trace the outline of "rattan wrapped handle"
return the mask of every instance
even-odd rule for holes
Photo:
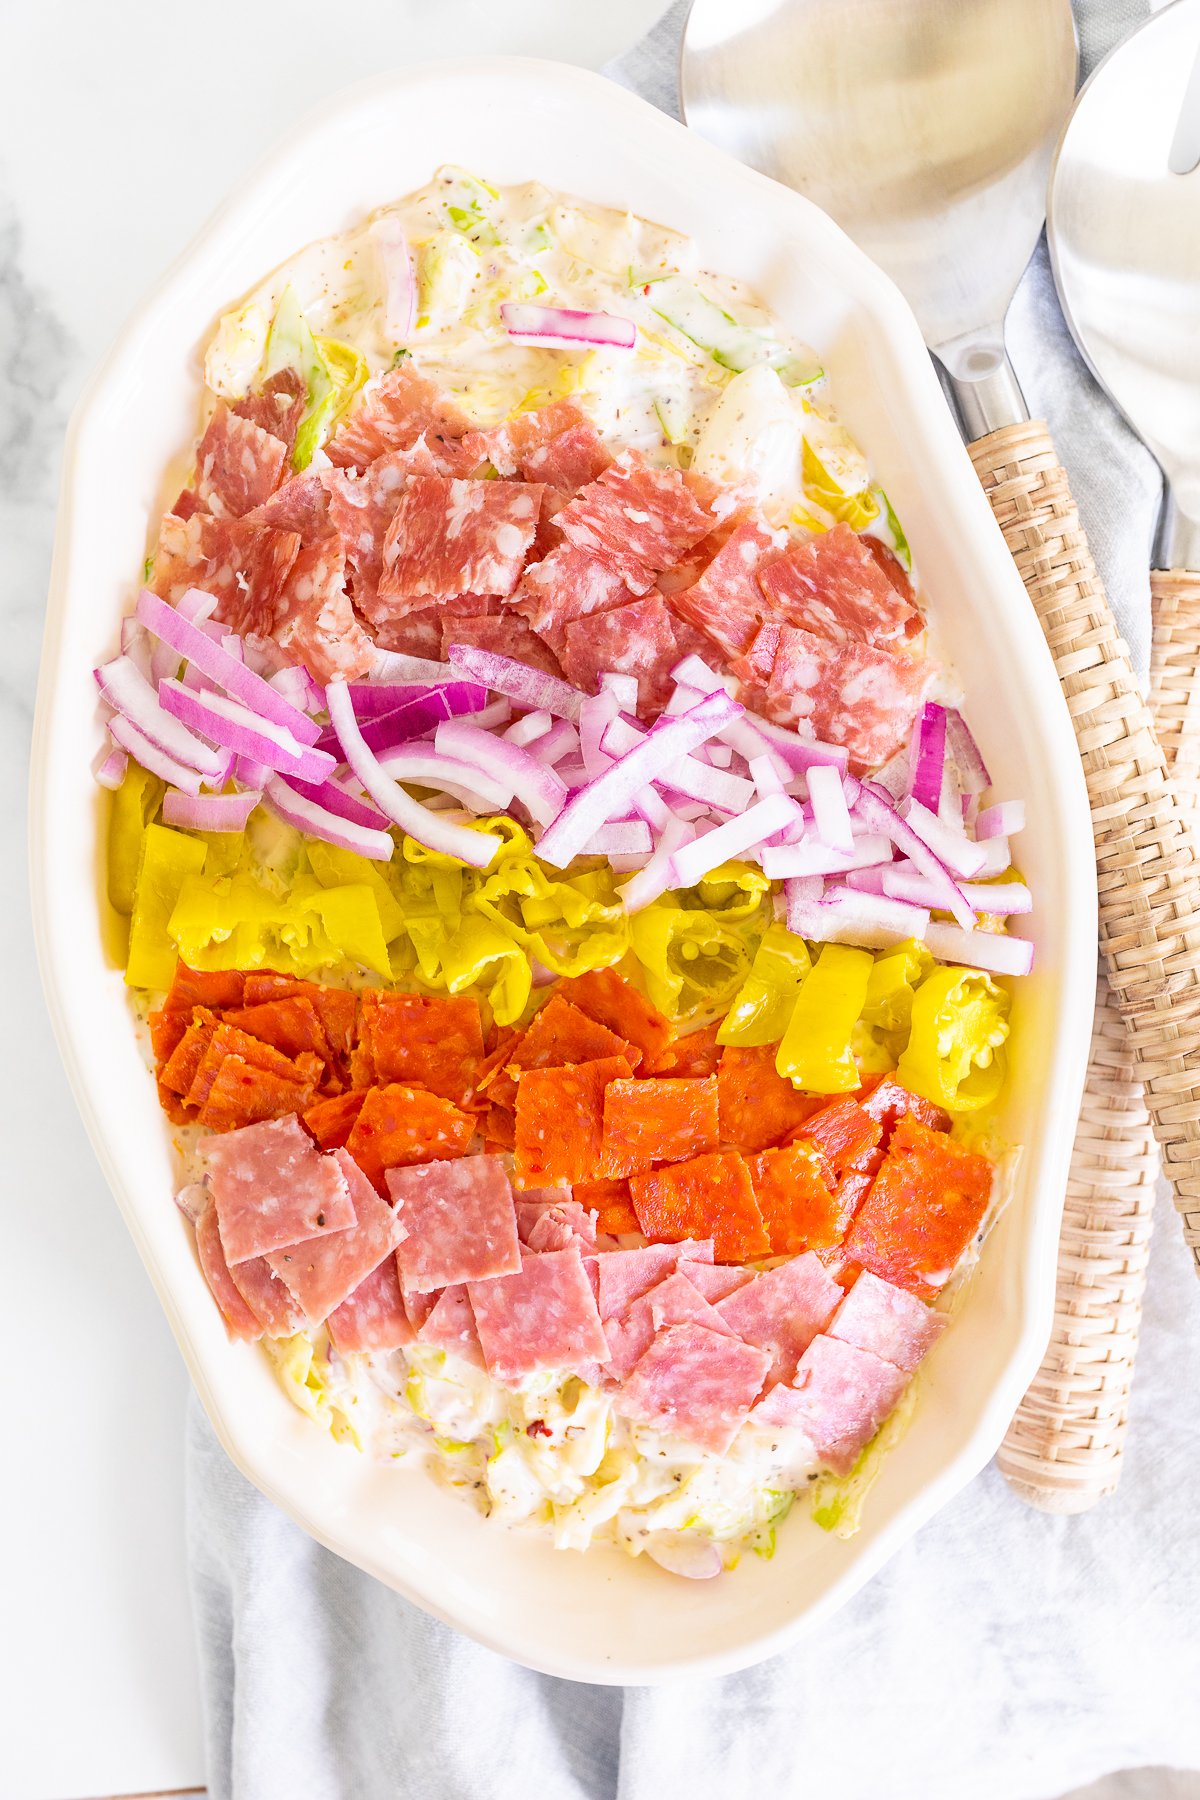
[[[1122,1019],[1187,1242],[1200,1273],[1200,881],[1185,813],[1171,781],[1151,718],[1086,544],[1068,483],[1044,423],[1031,421],[992,433],[971,446],[972,459],[1042,624],[1072,717],[1090,799],[1097,864],[1101,944],[1114,1003]]]
[[[1010,1426],[996,1461],[1016,1492],[1041,1510],[1078,1513],[1114,1491],[1119,1482],[1148,1258],[1158,1164],[1148,1112],[1119,1017],[1101,974],[1086,1087],[1072,1155],[1060,1241],[1054,1320],[1045,1357]],[[1196,772],[1200,762],[1200,574],[1156,573],[1151,576],[1153,607],[1151,708],[1169,771],[1195,823]]]

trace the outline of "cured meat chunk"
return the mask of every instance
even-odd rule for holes
[[[856,642],[835,644],[808,631],[785,625],[778,629],[762,711],[776,722],[811,732],[818,741],[847,748],[851,770],[862,773],[880,765],[905,742],[935,670],[929,661]],[[759,647],[757,639],[750,656],[757,660]],[[765,625],[760,637],[773,628]]]
[[[759,1393],[767,1373],[769,1358],[752,1346],[693,1323],[681,1323],[662,1330],[618,1391],[613,1406],[628,1418],[678,1436],[718,1454],[725,1454]]]
[[[475,1319],[466,1284],[449,1285],[439,1294],[428,1316],[417,1332],[417,1337],[420,1342],[442,1349],[482,1368],[484,1361]]]
[[[301,547],[299,534],[250,523],[248,519],[221,520],[199,512],[185,521],[170,513],[163,518],[153,562],[151,585],[154,591],[174,605],[189,587],[200,587],[217,598],[217,619],[243,634],[253,632],[269,637],[279,611],[287,576]]]
[[[204,1102],[195,1115],[198,1122],[217,1132],[226,1132],[264,1121],[276,1120],[302,1111],[312,1103],[321,1075],[319,1059],[303,1057],[294,1065],[299,1073],[294,1077],[281,1075],[231,1053],[221,1059]],[[300,1065],[311,1060],[312,1068],[306,1072]]]
[[[611,1080],[630,1077],[630,1065],[620,1056],[570,1066],[528,1070],[519,1075],[515,1119],[515,1165],[519,1187],[539,1186],[551,1181],[582,1181],[597,1171],[601,1154],[604,1091]]]
[[[291,1117],[251,1126],[205,1142],[204,1148],[225,1257],[232,1264],[327,1233],[342,1231],[356,1222],[350,1189],[337,1162],[316,1149],[296,1118]]]
[[[431,451],[454,456],[459,441],[469,429],[469,420],[453,402],[440,394],[434,382],[419,374],[408,357],[399,366],[368,382],[348,416],[343,419],[325,450],[336,467],[364,469],[387,451],[411,448],[422,435]]]
[[[522,616],[507,612],[464,618],[444,615],[441,630],[441,652],[445,658],[452,644],[470,645],[498,654],[560,678],[563,674],[558,659]]]
[[[896,1124],[883,1164],[855,1218],[845,1243],[846,1256],[888,1281],[928,1300],[943,1286],[981,1224],[991,1197],[993,1170],[987,1159],[907,1115]]]
[[[234,1026],[292,1058],[305,1051],[314,1053],[328,1063],[332,1061],[333,1051],[312,1001],[304,996],[288,996],[231,1010],[225,1014],[226,1023]]]
[[[247,972],[242,999],[226,1004],[256,1007],[281,999],[303,998],[310,1001],[320,1020],[330,1045],[339,1056],[349,1054],[358,1016],[358,997],[349,990],[269,972]]]
[[[575,1199],[590,1213],[596,1213],[596,1231],[611,1235],[639,1232],[640,1228],[629,1194],[628,1182],[624,1180],[599,1179],[574,1184]]]
[[[384,540],[413,467],[414,451],[388,452],[369,465],[360,475],[352,471],[326,471],[324,484],[327,491],[329,522],[341,541],[352,580],[354,600],[360,612],[373,620],[379,611],[377,592],[382,571]]]
[[[345,585],[344,551],[339,540],[331,535],[300,550],[289,571],[272,631],[274,639],[293,661],[301,662],[320,684],[336,678],[351,681],[369,673],[375,662],[375,647],[354,614]]]
[[[575,622],[621,607],[636,597],[623,579],[606,561],[568,544],[559,544],[539,561],[528,564],[511,604],[560,659],[566,649],[567,631]]]
[[[882,1148],[886,1150],[895,1126],[904,1115],[911,1114],[931,1130],[948,1132],[951,1124],[950,1115],[935,1103],[908,1090],[891,1075],[885,1075],[859,1097],[862,1110],[880,1125],[882,1136]]]
[[[594,426],[585,419],[581,419],[530,451],[522,459],[521,473],[527,481],[542,483],[566,494],[572,494],[585,485],[597,479],[610,465],[613,460]]]
[[[614,1380],[623,1380],[649,1348],[659,1330],[671,1325],[692,1321],[725,1336],[738,1336],[693,1283],[688,1272],[680,1267],[633,1303],[622,1316],[604,1323],[609,1352],[605,1374]]]
[[[722,1047],[718,1042],[717,1035],[722,1021],[717,1020],[707,1026],[686,1033],[673,1041],[646,1073],[661,1076],[701,1079],[717,1074],[722,1056]]]
[[[406,1284],[398,1254],[395,1260],[404,1309],[414,1332],[418,1331],[428,1318],[436,1305],[441,1289],[435,1289],[428,1293],[418,1292]]]
[[[556,992],[589,1016],[641,1050],[647,1069],[654,1069],[674,1035],[671,1023],[640,991],[611,968],[591,971],[559,983]]]
[[[753,1047],[730,1046],[725,1049],[717,1072],[721,1141],[748,1152],[760,1151],[784,1142],[822,1104],[819,1099],[796,1090],[790,1081],[776,1073],[777,1044]]]
[[[346,1141],[345,1147],[379,1192],[386,1193],[386,1172],[435,1159],[447,1159],[464,1155],[475,1129],[473,1118],[445,1099],[397,1082],[369,1089]]]
[[[495,1071],[485,1086],[489,1097],[494,1104],[512,1105],[517,1091],[516,1077],[526,1070],[567,1066],[621,1057],[634,1070],[642,1062],[640,1050],[565,998],[561,992],[555,992],[534,1018],[525,1032],[513,1043],[503,1067]]]
[[[781,1384],[773,1388],[753,1412],[754,1422],[769,1426],[790,1426],[805,1432],[822,1462],[838,1475],[849,1474],[861,1452],[899,1400],[909,1378],[902,1371],[871,1353],[834,1338],[819,1334],[801,1357],[793,1386]]]
[[[307,1322],[303,1311],[287,1287],[277,1276],[266,1257],[257,1257],[235,1264],[230,1270],[230,1276],[248,1306],[261,1323],[264,1335],[271,1338],[288,1337],[305,1328]]]
[[[611,672],[633,676],[638,682],[637,714],[644,717],[655,717],[674,691],[669,672],[680,662],[681,654],[666,601],[656,593],[567,625],[561,663],[569,680],[588,694],[598,692],[600,675]]]
[[[738,526],[693,585],[669,595],[671,611],[701,632],[729,658],[747,653],[770,608],[755,573],[774,540],[768,528],[752,520]]]
[[[288,453],[285,443],[247,418],[230,410],[224,403],[219,401],[197,449],[196,497],[207,510],[218,518],[238,518],[265,502],[279,484]]]
[[[715,1309],[718,1303],[754,1279],[754,1272],[749,1269],[688,1261],[686,1272],[689,1281]]]
[[[853,1097],[843,1097],[822,1106],[806,1119],[799,1135],[805,1140],[816,1144],[825,1156],[835,1179],[839,1181],[848,1173],[861,1172],[868,1166],[881,1138],[881,1126]]]
[[[232,1279],[222,1246],[215,1208],[210,1203],[196,1220],[195,1232],[197,1253],[203,1275],[224,1318],[230,1336],[252,1341],[264,1335],[261,1322],[251,1310]]]
[[[322,1150],[330,1151],[346,1145],[366,1098],[367,1090],[351,1090],[318,1102],[303,1113],[303,1122]]]
[[[867,1350],[905,1372],[911,1374],[948,1323],[947,1316],[933,1311],[915,1296],[864,1270],[858,1277],[827,1329],[828,1335]]]
[[[655,1244],[641,1248],[606,1252],[597,1258],[598,1280],[598,1304],[602,1319],[620,1318],[638,1298],[647,1293],[683,1263],[701,1262],[711,1265],[713,1253],[712,1242],[694,1240],[678,1244]]]
[[[283,443],[288,457],[292,454],[299,424],[307,405],[306,383],[295,369],[284,368],[271,375],[259,389],[249,394],[233,407],[234,414],[276,437]]]
[[[744,1158],[735,1151],[704,1155],[629,1179],[632,1201],[644,1234],[650,1239],[677,1241],[686,1238],[712,1237],[716,1262],[742,1262],[769,1253],[769,1240],[755,1200]]]
[[[892,584],[862,540],[843,522],[831,530],[791,545],[785,554],[761,563],[757,579],[767,602],[767,612],[826,639],[840,643],[858,642],[878,647],[893,645],[920,632],[925,622],[910,601]]]
[[[842,1298],[842,1290],[815,1255],[808,1253],[762,1273],[716,1306],[725,1322],[742,1338],[765,1351],[771,1357],[771,1379],[789,1382],[800,1358],[816,1334],[824,1328]]]
[[[769,1236],[771,1255],[796,1255],[806,1251],[831,1249],[842,1241],[854,1210],[855,1199],[836,1186],[831,1171],[822,1153],[814,1146],[800,1140],[747,1159],[752,1185]]]
[[[190,1024],[185,1022],[183,1031],[159,1071],[159,1079],[162,1086],[185,1099],[192,1088],[213,1038],[218,1021],[214,1014],[202,1007],[196,1007]],[[182,1014],[167,1014],[168,1017],[183,1018]]]
[[[656,1164],[679,1162],[718,1148],[718,1101],[716,1076],[703,1079],[615,1080],[605,1090],[601,1164],[606,1175],[617,1177],[646,1172]]]
[[[243,518],[246,525],[263,526],[299,535],[303,548],[331,534],[328,499],[320,471],[306,470],[287,481],[260,506],[254,509]]]
[[[422,1294],[464,1281],[482,1282],[517,1271],[520,1266],[520,1251],[511,1184],[499,1157],[480,1155],[453,1161],[434,1161],[388,1172],[388,1187],[405,1234],[396,1251],[404,1289]]]
[[[343,1148],[332,1152],[350,1190],[357,1220],[350,1228],[273,1252],[265,1259],[298,1302],[309,1324],[320,1324],[398,1245],[403,1229],[395,1214]]]
[[[359,1284],[348,1298],[330,1314],[327,1324],[331,1339],[340,1353],[385,1351],[402,1347],[412,1342],[415,1334],[405,1310],[394,1256],[389,1256]]]
[[[484,1055],[482,1028],[478,1001],[470,996],[431,996],[383,990],[366,990],[361,997],[360,1047],[369,1060],[369,1082],[400,1083],[422,1086],[441,1097],[463,1103],[473,1097]]]
[[[381,601],[391,596],[441,599],[466,593],[510,595],[516,587],[537,526],[541,494],[540,487],[505,481],[478,481],[414,475],[404,489],[385,538],[379,592]]]
[[[150,1033],[152,1049],[160,1078],[166,1066],[188,1029],[190,1021],[185,1013],[171,1012],[165,1008],[148,1014],[147,1022]]]
[[[487,463],[502,477],[520,476],[523,480],[548,483],[557,488],[572,491],[599,476],[612,460],[595,429],[584,413],[568,399],[525,412],[487,430],[468,433],[462,444],[464,459],[468,454],[476,465]]]
[[[471,1281],[468,1289],[486,1365],[493,1378],[508,1386],[539,1370],[571,1371],[606,1358],[607,1346],[588,1275],[577,1247],[520,1257],[519,1271],[495,1279]]]
[[[246,976],[239,970],[199,971],[191,969],[181,960],[177,960],[171,987],[164,1002],[164,1011],[191,1013],[197,1005],[217,1010],[243,1005]]]
[[[566,1198],[567,1189],[546,1190],[560,1197],[547,1199],[520,1198],[516,1204],[519,1235],[524,1246],[533,1251],[547,1251],[563,1249],[575,1243],[583,1253],[593,1253],[596,1247],[596,1229],[593,1217],[577,1200]]]
[[[635,451],[626,452],[595,481],[586,486],[556,516],[556,524],[572,544],[601,558],[620,573],[636,594],[644,593],[652,586],[654,575],[674,566],[712,528],[712,515],[691,493],[676,470],[652,467]]]

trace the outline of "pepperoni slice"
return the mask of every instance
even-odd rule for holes
[[[164,1002],[164,1011],[191,1013],[197,1005],[219,1011],[227,1007],[237,1007],[243,1003],[246,976],[239,970],[199,971],[193,970],[180,960],[176,964],[172,985]]]
[[[556,992],[589,1016],[641,1051],[648,1069],[654,1068],[674,1036],[672,1024],[640,991],[611,968],[587,972],[559,983]]]
[[[397,1083],[369,1089],[344,1146],[380,1193],[386,1193],[386,1171],[438,1159],[447,1159],[464,1155],[476,1128],[472,1117],[438,1096]]]
[[[628,1180],[603,1178],[574,1183],[573,1191],[575,1199],[589,1212],[596,1212],[596,1232],[612,1235],[619,1235],[640,1232],[640,1226],[630,1198]]]
[[[503,1067],[492,1075],[485,1088],[492,1104],[512,1107],[517,1094],[516,1075],[528,1069],[560,1067],[620,1057],[635,1071],[643,1060],[639,1049],[566,998],[561,991],[555,992],[534,1018],[525,1032],[510,1045]]]
[[[601,1165],[607,1176],[620,1177],[648,1171],[656,1164],[680,1162],[718,1148],[718,1093],[716,1076],[697,1079],[614,1080],[605,1091]]]
[[[847,1256],[885,1280],[928,1300],[943,1286],[981,1224],[991,1197],[993,1170],[988,1160],[907,1114],[896,1124],[884,1161],[854,1221],[845,1246]]]
[[[655,1075],[702,1078],[717,1074],[722,1055],[722,1046],[717,1042],[720,1020],[676,1038],[666,1049],[647,1073]]]
[[[366,1090],[352,1090],[320,1101],[303,1113],[303,1123],[323,1150],[328,1151],[345,1147],[366,1098]]]
[[[822,1105],[821,1099],[799,1092],[790,1081],[778,1074],[775,1065],[778,1045],[750,1047],[730,1046],[725,1049],[718,1070],[721,1141],[753,1153],[781,1144]]]
[[[601,1156],[604,1091],[610,1081],[631,1076],[629,1064],[623,1057],[617,1056],[573,1066],[526,1070],[518,1078],[515,1121],[515,1164],[518,1187],[540,1186],[555,1181],[581,1182],[596,1174]]]
[[[675,1242],[687,1237],[712,1239],[716,1262],[742,1262],[769,1254],[769,1239],[754,1194],[745,1160],[737,1151],[704,1155],[629,1179],[631,1196],[641,1228],[647,1238]]]
[[[470,996],[432,996],[367,989],[361,996],[360,1046],[369,1056],[373,1082],[414,1084],[461,1105],[473,1098],[485,1052],[478,1000]]]
[[[196,1115],[199,1123],[219,1132],[227,1132],[263,1121],[279,1119],[302,1111],[312,1103],[321,1075],[320,1059],[302,1056],[291,1065],[297,1072],[292,1076],[273,1069],[266,1069],[236,1054],[226,1054],[222,1058]],[[311,1060],[312,1068],[304,1067]]]
[[[855,1207],[850,1196],[837,1190],[827,1162],[819,1150],[802,1139],[747,1159],[755,1195],[769,1235],[771,1255],[796,1255],[809,1250],[831,1249],[843,1240]]]

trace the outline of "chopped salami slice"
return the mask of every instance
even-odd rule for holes
[[[485,1052],[478,999],[470,996],[431,996],[384,990],[366,990],[361,997],[360,1043],[369,1055],[374,1080],[417,1085],[461,1105],[473,1098]]]
[[[655,1339],[615,1396],[614,1407],[627,1417],[724,1455],[758,1396],[770,1363],[765,1354],[736,1338],[726,1337],[693,1322],[668,1326]]]
[[[674,1036],[672,1024],[640,991],[611,968],[586,973],[559,983],[556,991],[589,1016],[641,1051],[648,1069],[654,1069]]]
[[[516,1077],[523,1071],[567,1066],[622,1057],[631,1069],[637,1069],[642,1059],[640,1050],[556,991],[533,1019],[526,1031],[512,1044],[504,1066],[493,1073],[486,1086],[489,1099],[496,1104],[512,1106],[517,1094]]]
[[[204,1149],[226,1259],[234,1263],[354,1225],[355,1213],[350,1190],[338,1162],[317,1150],[295,1117],[251,1126],[205,1142]]]
[[[160,1078],[166,1065],[188,1030],[189,1020],[185,1013],[168,1011],[165,1007],[149,1014],[147,1020],[153,1052]],[[177,1091],[186,1092],[186,1087]]]
[[[289,459],[292,453],[299,424],[307,405],[307,390],[305,382],[296,370],[285,367],[269,377],[259,389],[249,394],[232,408],[233,412],[279,439],[284,445]]]
[[[467,1286],[461,1283],[448,1286],[442,1291],[417,1333],[420,1342],[442,1349],[482,1368],[484,1360]]]
[[[563,671],[553,651],[533,630],[524,618],[509,611],[490,616],[458,617],[444,615],[441,631],[441,651],[444,658],[452,644],[470,645],[501,655],[561,679]]]
[[[641,599],[576,621],[567,627],[561,664],[570,682],[590,694],[597,692],[602,673],[633,675],[638,683],[637,713],[649,719],[658,715],[673,691],[670,673],[682,657],[668,607],[662,595],[654,592]]]
[[[824,1328],[842,1298],[842,1290],[815,1254],[808,1253],[761,1274],[720,1303],[717,1308],[726,1323],[746,1341],[756,1345],[771,1357],[771,1380],[790,1381],[801,1355],[818,1332]]]
[[[777,1044],[752,1047],[728,1046],[717,1071],[721,1140],[747,1152],[760,1151],[784,1142],[821,1106],[821,1099],[799,1092],[775,1067]]]
[[[539,561],[528,564],[511,604],[561,659],[566,647],[568,629],[576,622],[621,607],[636,597],[619,573],[601,558],[562,542]]]
[[[608,1361],[604,1373],[613,1380],[623,1380],[649,1348],[659,1330],[665,1327],[691,1321],[725,1336],[738,1336],[690,1279],[691,1264],[679,1268],[635,1301],[622,1316],[605,1322],[605,1333],[609,1348]]]
[[[175,604],[189,587],[200,587],[217,598],[217,619],[244,635],[252,631],[269,637],[279,612],[288,575],[300,549],[300,535],[240,520],[220,520],[199,512],[184,522],[174,515],[164,516],[153,562],[151,587],[163,598]]]
[[[716,1076],[703,1079],[671,1079],[615,1080],[605,1090],[601,1163],[605,1174],[616,1178],[646,1172],[659,1163],[676,1163],[718,1148],[718,1096]]]
[[[458,442],[470,428],[468,419],[454,403],[440,394],[435,384],[419,374],[410,359],[367,383],[350,414],[344,418],[326,448],[330,460],[336,467],[364,469],[387,451],[411,448],[422,435],[431,451],[454,457]]]
[[[744,1158],[736,1151],[704,1155],[630,1179],[631,1198],[644,1234],[651,1239],[674,1241],[689,1237],[712,1237],[715,1261],[738,1263],[769,1254],[769,1240],[755,1200]]]
[[[350,1189],[357,1222],[347,1229],[273,1252],[266,1259],[277,1276],[293,1294],[311,1325],[321,1324],[398,1245],[404,1227],[344,1148],[332,1153]]]
[[[933,1311],[915,1296],[864,1270],[858,1277],[827,1329],[829,1335],[868,1351],[907,1373],[912,1373],[949,1322],[945,1315]]]
[[[417,475],[408,481],[386,533],[379,590],[380,602],[393,596],[441,599],[465,593],[508,595],[515,590],[537,526],[541,487],[512,482],[463,480]]]
[[[571,495],[598,478],[611,464],[612,458],[591,421],[581,419],[528,453],[523,459],[521,473],[527,481],[542,483],[562,493]]]
[[[809,1250],[831,1250],[843,1240],[857,1202],[836,1179],[819,1147],[800,1140],[746,1159],[755,1195],[769,1235],[772,1255],[797,1255]]]
[[[203,1275],[224,1318],[230,1336],[252,1341],[263,1336],[263,1325],[249,1307],[232,1279],[222,1246],[215,1208],[210,1204],[198,1216],[195,1228],[197,1254]]]
[[[230,1275],[249,1308],[261,1322],[264,1335],[270,1338],[288,1337],[305,1329],[307,1322],[304,1312],[285,1284],[277,1275],[267,1257],[256,1257],[231,1266]]]
[[[572,491],[599,476],[612,460],[586,415],[568,399],[518,415],[490,429],[469,433],[462,446],[464,456],[470,454],[477,464],[489,463],[502,478],[518,475],[526,481],[547,482],[554,487]]]
[[[694,584],[670,595],[670,610],[699,630],[729,658],[747,653],[769,608],[755,575],[764,554],[772,548],[773,536],[765,526],[753,521],[739,525]]]
[[[915,597],[913,583],[894,551],[878,537],[872,534],[864,534],[858,541],[868,550],[878,566],[901,597],[911,603]]]
[[[246,976],[239,970],[199,971],[189,968],[182,960],[178,960],[170,989],[164,1002],[164,1011],[191,1013],[196,1006],[204,1006],[216,1010],[243,1005]]]
[[[712,528],[712,515],[693,496],[676,470],[652,467],[636,452],[626,452],[598,479],[581,490],[556,517],[556,523],[571,543],[600,557],[620,573],[635,593],[644,593],[652,586],[654,575],[674,566]]]
[[[469,1291],[486,1365],[494,1380],[511,1386],[538,1370],[572,1371],[605,1358],[607,1346],[590,1281],[577,1247],[521,1256],[519,1270],[496,1279],[471,1281]]]
[[[627,1180],[600,1179],[574,1184],[574,1196],[588,1213],[595,1216],[597,1232],[617,1236],[641,1231],[633,1208]]]
[[[324,484],[327,491],[329,522],[341,541],[352,579],[354,600],[360,612],[373,620],[379,611],[377,592],[383,568],[383,543],[411,471],[413,451],[395,451],[380,457],[362,473],[335,470],[326,473]]]
[[[606,1252],[597,1257],[599,1309],[603,1320],[621,1317],[637,1299],[652,1289],[683,1263],[712,1263],[713,1247],[711,1242],[695,1240],[678,1244],[657,1244],[634,1249]]]
[[[436,662],[441,660],[442,627],[444,614],[441,607],[435,604],[382,620],[372,622],[371,633],[376,644],[380,649],[397,652]]]
[[[454,1161],[436,1161],[388,1172],[388,1186],[405,1236],[397,1248],[398,1263],[404,1287],[420,1294],[463,1281],[482,1282],[517,1271],[521,1263],[512,1188],[500,1157],[478,1155]]]
[[[288,575],[272,635],[293,661],[301,662],[320,684],[335,679],[352,681],[371,672],[375,662],[375,647],[354,614],[345,585],[344,551],[339,540],[331,535],[300,551]]]
[[[415,1089],[397,1082],[369,1089],[344,1146],[380,1193],[387,1193],[387,1172],[436,1160],[463,1156],[475,1130],[475,1120],[450,1102],[424,1090]]]
[[[549,1181],[581,1181],[596,1172],[601,1154],[604,1091],[610,1080],[630,1077],[631,1069],[623,1057],[617,1056],[573,1066],[528,1070],[519,1075],[515,1123],[515,1166],[519,1187],[540,1186]]]
[[[693,1262],[689,1262],[686,1270],[689,1281],[715,1309],[718,1303],[754,1279],[754,1273],[751,1269]]]
[[[888,1281],[927,1300],[943,1286],[981,1224],[991,1197],[993,1170],[989,1161],[939,1132],[931,1131],[911,1114],[901,1118],[894,1129],[884,1162],[855,1218],[845,1244],[846,1256]]]
[[[365,1101],[367,1090],[352,1090],[320,1101],[302,1114],[304,1123],[322,1150],[328,1151],[345,1147]]]
[[[847,524],[839,523],[831,530],[793,544],[784,555],[765,562],[758,568],[758,580],[767,601],[767,612],[822,637],[838,643],[860,642],[880,648],[910,638],[924,629],[921,615],[884,574],[872,553]]]
[[[722,1058],[722,1049],[717,1036],[722,1021],[717,1020],[707,1026],[688,1032],[672,1041],[647,1073],[659,1076],[700,1079],[716,1075]]]
[[[394,1256],[388,1256],[328,1318],[327,1325],[333,1344],[340,1353],[385,1351],[403,1347],[413,1341],[415,1333],[405,1310]]]
[[[238,518],[265,502],[280,483],[288,452],[283,441],[219,401],[197,450],[196,496],[203,506],[217,518]]]
[[[793,1386],[775,1386],[755,1409],[753,1420],[766,1426],[790,1426],[805,1432],[822,1462],[838,1475],[848,1474],[864,1448],[893,1409],[909,1380],[901,1370],[867,1351],[822,1334],[814,1339],[800,1360]]]
[[[811,732],[817,740],[847,748],[851,769],[862,773],[880,765],[905,742],[935,670],[928,660],[855,642],[835,644],[808,631],[785,625],[779,629],[762,709],[773,721]],[[750,656],[758,658],[759,646],[757,639]],[[765,626],[759,638],[772,628]]]
[[[212,1040],[218,1022],[214,1014],[203,1007],[196,1007],[191,1023],[185,1022],[183,1031],[159,1072],[161,1086],[185,1099],[193,1086]],[[183,1014],[168,1014],[165,1016],[183,1019]]]
[[[518,1233],[524,1246],[533,1251],[546,1251],[564,1249],[575,1243],[585,1255],[596,1249],[596,1229],[594,1218],[577,1200],[565,1198],[538,1200],[521,1197],[517,1202]],[[566,1189],[556,1191],[565,1196]]]
[[[306,470],[288,480],[260,506],[245,516],[244,523],[298,534],[303,548],[331,534],[331,524],[327,491],[320,471]]]

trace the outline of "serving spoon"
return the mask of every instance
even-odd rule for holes
[[[1003,318],[1043,225],[1047,170],[1075,91],[1076,51],[1069,0],[753,0],[693,0],[681,50],[680,95],[687,123],[736,156],[806,194],[838,221],[900,285],[946,377],[979,476],[1040,619],[1068,702],[1089,792],[1097,859],[1101,939],[1113,997],[1124,1021],[1189,1247],[1200,1274],[1200,882],[1188,827],[1129,658],[1091,558],[1066,478],[1045,424],[1031,420],[1004,347]]]

